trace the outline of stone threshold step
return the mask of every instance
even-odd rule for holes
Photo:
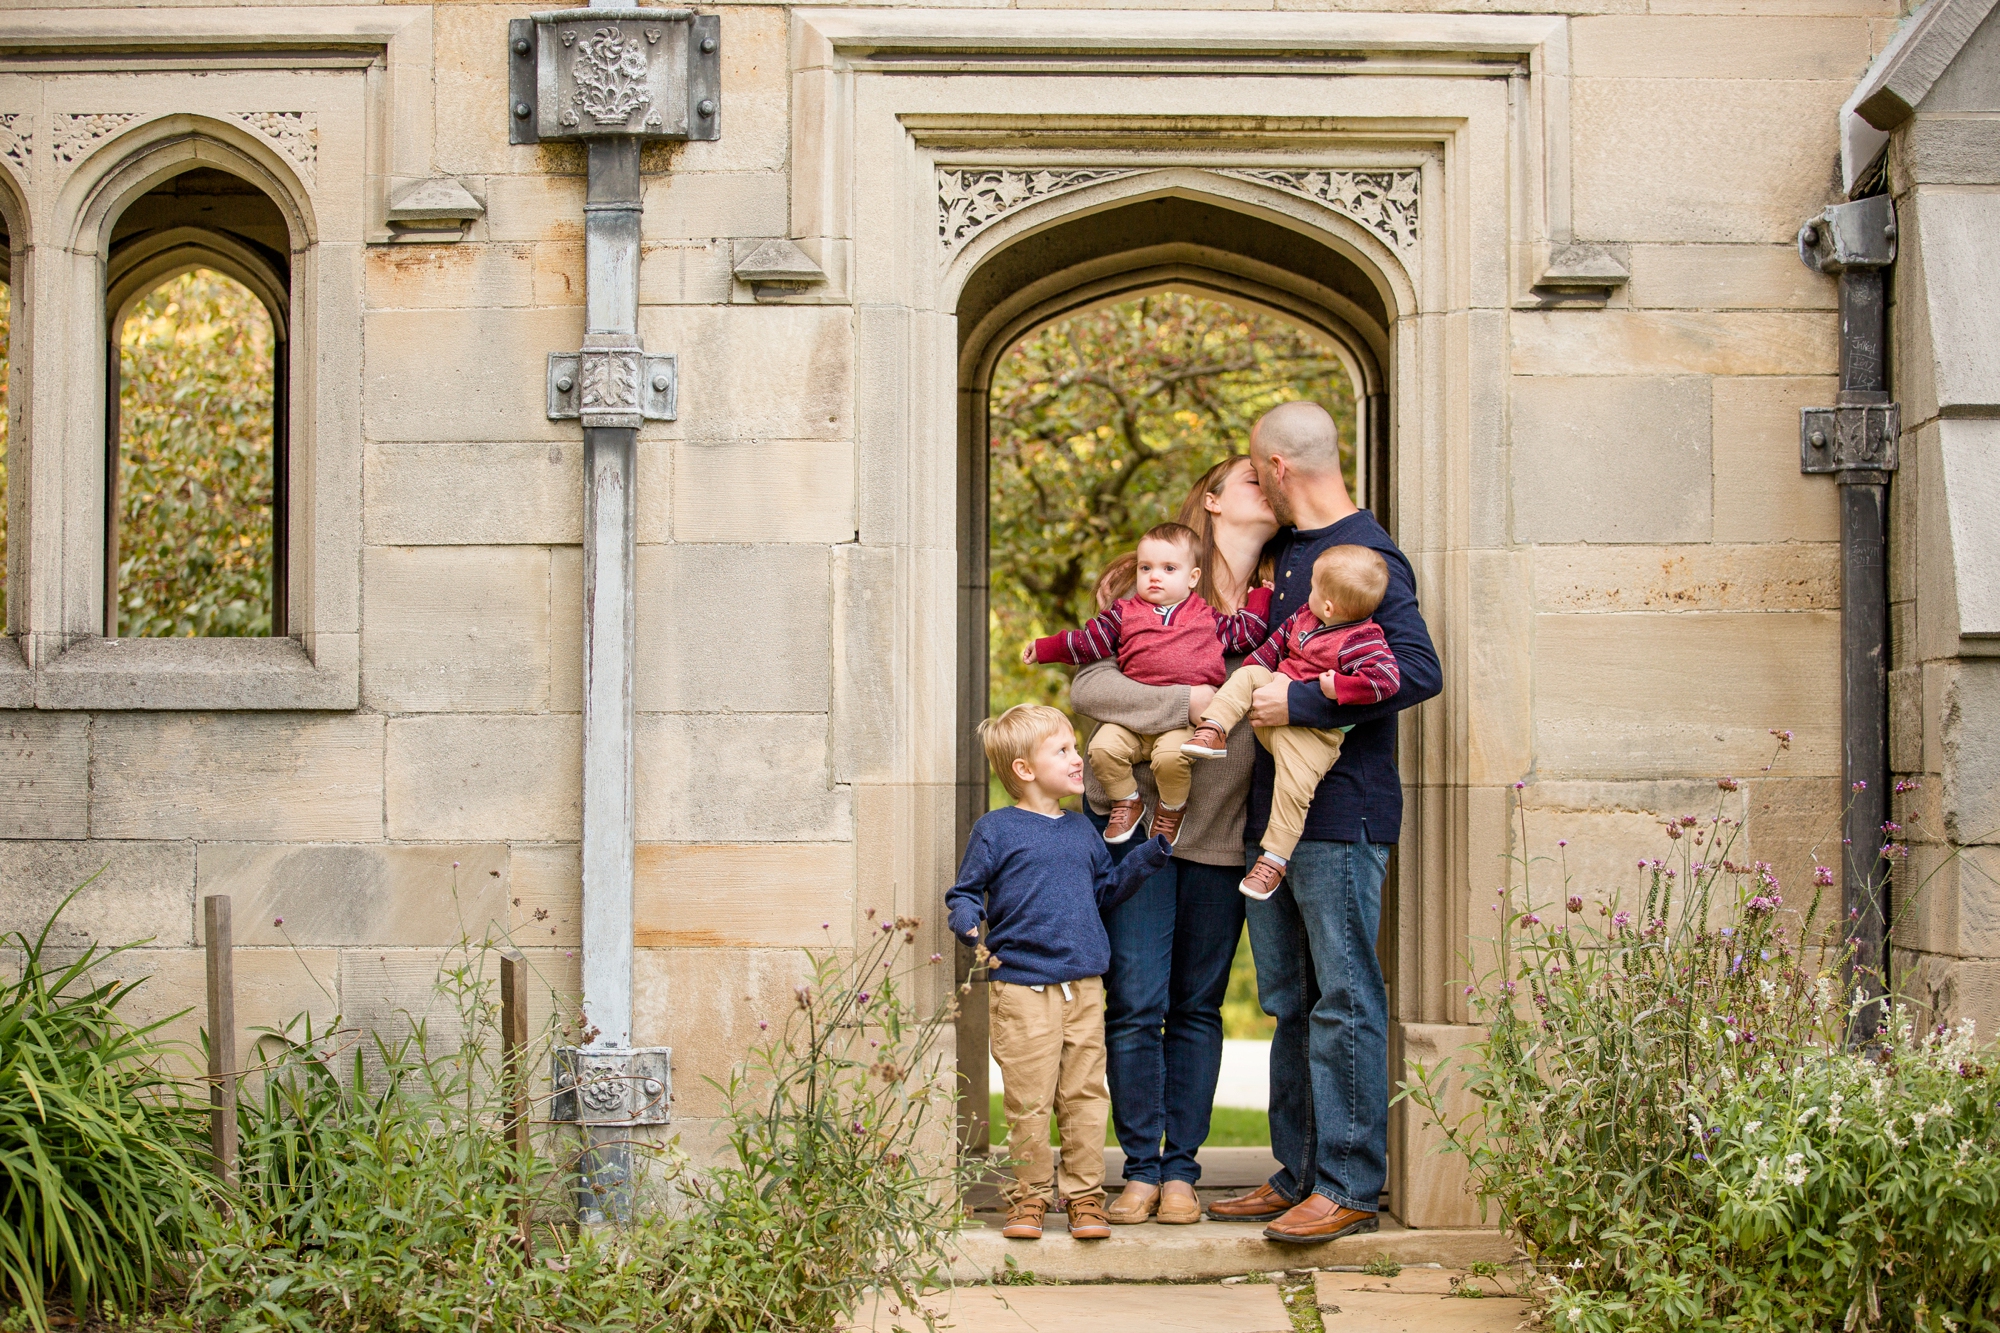
[[[1080,1242],[1068,1237],[1061,1214],[1052,1214],[1040,1241],[1011,1241],[1001,1235],[997,1224],[970,1227],[958,1237],[953,1276],[959,1283],[1009,1279],[1007,1259],[1013,1258],[1016,1275],[1024,1271],[1041,1278],[1069,1282],[1143,1282],[1200,1280],[1289,1269],[1361,1266],[1381,1257],[1406,1265],[1435,1264],[1461,1270],[1476,1262],[1508,1263],[1514,1256],[1514,1247],[1500,1231],[1485,1229],[1410,1229],[1385,1214],[1379,1231],[1306,1247],[1264,1240],[1261,1225],[1207,1221],[1183,1226],[1141,1225],[1115,1228],[1109,1240]]]

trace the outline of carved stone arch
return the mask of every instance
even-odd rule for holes
[[[1397,187],[1410,192],[1411,206],[1401,225],[1368,225],[1329,200],[1338,191],[1314,190],[1314,178],[1339,175],[1332,169],[1111,168],[1066,170],[995,169],[1021,180],[1018,199],[970,229],[958,230],[950,219],[947,173],[967,174],[964,168],[940,167],[940,245],[945,269],[940,286],[944,308],[954,308],[966,283],[990,257],[1037,233],[1090,215],[1157,198],[1181,198],[1207,202],[1296,231],[1345,256],[1376,283],[1390,322],[1419,308],[1421,173],[1415,166],[1368,173],[1400,177]],[[1296,188],[1281,188],[1274,180],[1296,177]],[[1035,177],[1055,178],[1038,190]]]
[[[7,246],[0,246],[0,281],[15,286],[15,267],[18,256],[24,258],[30,244],[31,213],[27,205],[28,185],[24,171],[8,152],[0,150],[0,226],[4,226],[8,240]],[[0,134],[0,141],[6,141],[10,136]],[[11,114],[0,120],[15,119]]]
[[[119,133],[81,160],[63,188],[56,216],[75,219],[69,230],[72,246],[81,252],[107,256],[111,231],[128,205],[166,180],[197,167],[210,167],[233,175],[262,190],[285,218],[290,253],[303,256],[318,236],[309,191],[286,158],[243,126],[196,115],[179,114],[141,122]]]
[[[288,277],[258,248],[222,232],[186,227],[146,236],[115,251],[107,265],[106,306],[108,329],[121,329],[135,304],[169,280],[199,268],[213,269],[240,283],[260,300],[273,320],[275,336],[281,343],[289,338],[290,300]]]

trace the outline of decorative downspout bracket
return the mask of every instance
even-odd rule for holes
[[[643,420],[674,420],[677,408],[677,358],[673,355],[651,355],[629,350],[587,350],[577,353],[551,353],[548,357],[547,416],[552,420],[581,420],[585,427],[638,427]]]
[[[607,1050],[563,1048],[552,1053],[551,1121],[601,1127],[631,1127],[669,1124],[671,1117],[671,1047],[644,1047]]]
[[[511,144],[581,140],[611,136],[672,140],[715,140],[720,138],[720,17],[695,15],[689,10],[603,7],[542,13],[509,22],[510,71],[509,138]]]

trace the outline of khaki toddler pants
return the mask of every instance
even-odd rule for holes
[[[1089,743],[1088,756],[1094,774],[1108,795],[1117,800],[1137,791],[1131,768],[1138,762],[1151,762],[1161,805],[1172,808],[1186,804],[1191,785],[1190,760],[1179,748],[1192,734],[1192,728],[1180,728],[1153,736],[1142,736],[1115,724],[1104,723],[1099,726]]]
[[[1052,1203],[1058,1195],[1068,1199],[1103,1197],[1103,1152],[1110,1102],[1106,1085],[1102,979],[1093,977],[1068,983],[1069,999],[1060,983],[1037,987],[997,981],[990,982],[990,1045],[1004,1081],[1003,1101],[1009,1128],[1008,1153],[1015,1163],[1016,1179],[1009,1200],[1037,1197]],[[1052,1109],[1059,1123],[1062,1152],[1060,1181],[1056,1180],[1048,1132]]]
[[[1289,861],[1302,834],[1307,811],[1317,786],[1338,759],[1345,735],[1344,730],[1287,726],[1275,728],[1253,727],[1256,738],[1272,754],[1276,771],[1269,821],[1261,843],[1264,850]],[[1204,712],[1204,721],[1216,723],[1226,734],[1249,712],[1254,691],[1277,677],[1260,665],[1248,664],[1233,673]]]

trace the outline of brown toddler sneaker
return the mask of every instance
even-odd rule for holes
[[[1007,1221],[1002,1230],[1003,1236],[1010,1239],[1022,1239],[1037,1240],[1041,1238],[1043,1229],[1043,1219],[1048,1207],[1047,1201],[1036,1196],[1017,1200],[1010,1208]]]
[[[1072,1238],[1079,1240],[1098,1240],[1110,1238],[1110,1226],[1101,1196],[1078,1199],[1074,1198],[1067,1201],[1068,1230]]]
[[[1129,840],[1145,821],[1145,804],[1143,798],[1136,793],[1130,797],[1114,801],[1109,816],[1109,821],[1103,833],[1104,841],[1108,844],[1121,844]]]
[[[1152,832],[1156,835],[1165,837],[1170,845],[1175,844],[1187,810],[1185,803],[1179,807],[1171,808],[1161,805],[1155,809],[1152,827]]]
[[[1227,756],[1227,742],[1226,735],[1219,725],[1204,719],[1181,748],[1181,753],[1206,758],[1220,758]]]
[[[1258,901],[1265,901],[1275,893],[1285,875],[1286,867],[1268,855],[1260,855],[1248,874],[1239,884],[1239,892],[1245,897]]]

